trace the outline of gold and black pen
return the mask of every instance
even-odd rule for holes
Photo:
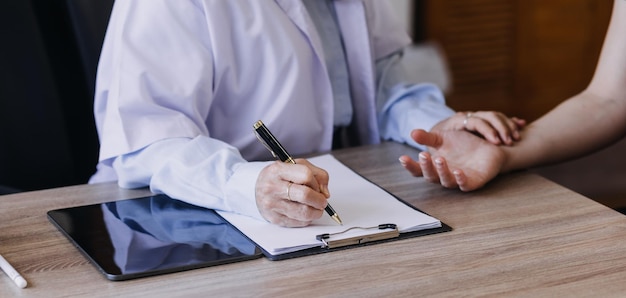
[[[253,126],[255,134],[259,139],[268,149],[274,157],[284,162],[287,162],[295,164],[295,161],[290,155],[264,124],[261,120],[258,120]],[[330,203],[326,205],[325,210],[337,223],[342,224],[342,222],[339,216],[331,206]]]

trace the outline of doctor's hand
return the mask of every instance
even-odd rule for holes
[[[411,157],[404,155],[399,158],[401,164],[414,176],[422,176],[431,183],[438,183],[447,188],[458,188],[464,191],[471,191],[481,187],[496,176],[500,171],[507,157],[502,146],[495,145],[477,136],[466,131],[450,130],[439,132],[429,132],[419,129],[411,131],[411,136],[417,143],[427,146],[430,152],[419,152],[419,161],[415,161]]]
[[[476,112],[458,112],[454,115],[436,124],[431,130],[431,132],[440,132],[446,130],[466,130],[481,136],[491,143],[498,145],[511,145],[516,141],[520,140],[520,131],[526,124],[525,120],[514,117],[510,118],[500,112],[488,111],[480,111]]]
[[[255,186],[256,204],[262,216],[271,223],[287,227],[301,227],[309,225],[312,221],[321,217],[327,204],[327,200],[330,196],[328,189],[329,176],[326,171],[313,165],[305,159],[296,159],[296,164],[286,163],[277,161],[266,167],[260,173]]]

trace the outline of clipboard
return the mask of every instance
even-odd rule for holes
[[[333,189],[333,185],[329,185],[331,193],[342,197],[331,197],[334,206],[344,221],[344,226],[337,226],[329,217],[325,216],[311,226],[303,228],[283,228],[267,223],[226,212],[217,212],[236,229],[257,245],[268,259],[275,261],[347,249],[445,232],[453,230],[450,226],[434,218],[439,225],[435,226],[419,227],[413,231],[411,226],[406,226],[407,217],[419,216],[432,217],[363,177],[337,160],[330,154],[310,158],[309,161],[327,170],[332,177],[343,177],[335,180],[348,179],[340,186]],[[358,214],[365,210],[360,210],[362,204],[367,204],[369,199],[367,195],[379,197],[383,202],[375,202],[362,217],[371,217],[376,218],[376,213],[381,204],[394,206],[391,212],[385,208],[380,208],[386,212],[380,222],[371,222],[378,219],[367,219],[365,224],[351,218],[351,213]],[[278,239],[287,239],[293,237],[306,237],[306,244],[293,246],[293,251],[289,250],[282,251],[272,242]],[[350,194],[357,196],[364,195],[363,200],[356,203],[352,201],[344,202],[340,200]],[[365,235],[350,236],[347,232],[356,230],[371,230]],[[274,238],[270,240],[272,234],[277,234]]]
[[[367,229],[378,228],[380,231],[364,236],[358,236],[334,240],[332,233],[312,235],[319,241],[319,246],[281,254],[273,254],[257,244],[257,246],[266,258],[272,261],[278,261],[331,252],[378,244],[388,242],[429,235],[452,231],[453,227],[441,222],[441,227],[400,233],[395,224],[388,223],[373,227],[364,227]],[[245,237],[254,242],[252,239],[238,229],[233,225],[232,227],[237,230]],[[400,201],[406,204],[412,208],[421,212],[420,210],[395,197]],[[358,229],[363,227],[350,227],[346,229]],[[328,234],[327,238],[323,237]],[[378,227],[383,225],[383,228]],[[230,224],[232,224],[226,220]]]

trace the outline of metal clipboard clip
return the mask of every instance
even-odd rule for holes
[[[340,232],[332,233],[328,233],[316,235],[316,239],[323,243],[322,248],[334,248],[351,245],[361,244],[369,242],[399,237],[400,234],[396,224],[382,224],[372,227],[352,227]],[[367,230],[374,229],[383,230],[382,232],[376,233],[334,240],[330,239],[333,236],[342,234],[355,229]]]

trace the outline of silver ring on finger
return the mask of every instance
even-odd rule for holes
[[[289,201],[293,201],[291,197],[290,196],[290,189],[293,184],[294,183],[290,181],[287,187],[287,198]]]
[[[473,117],[473,112],[467,112],[465,116],[465,118],[463,122],[463,126],[465,130],[469,129],[467,127],[468,122],[471,117]]]

